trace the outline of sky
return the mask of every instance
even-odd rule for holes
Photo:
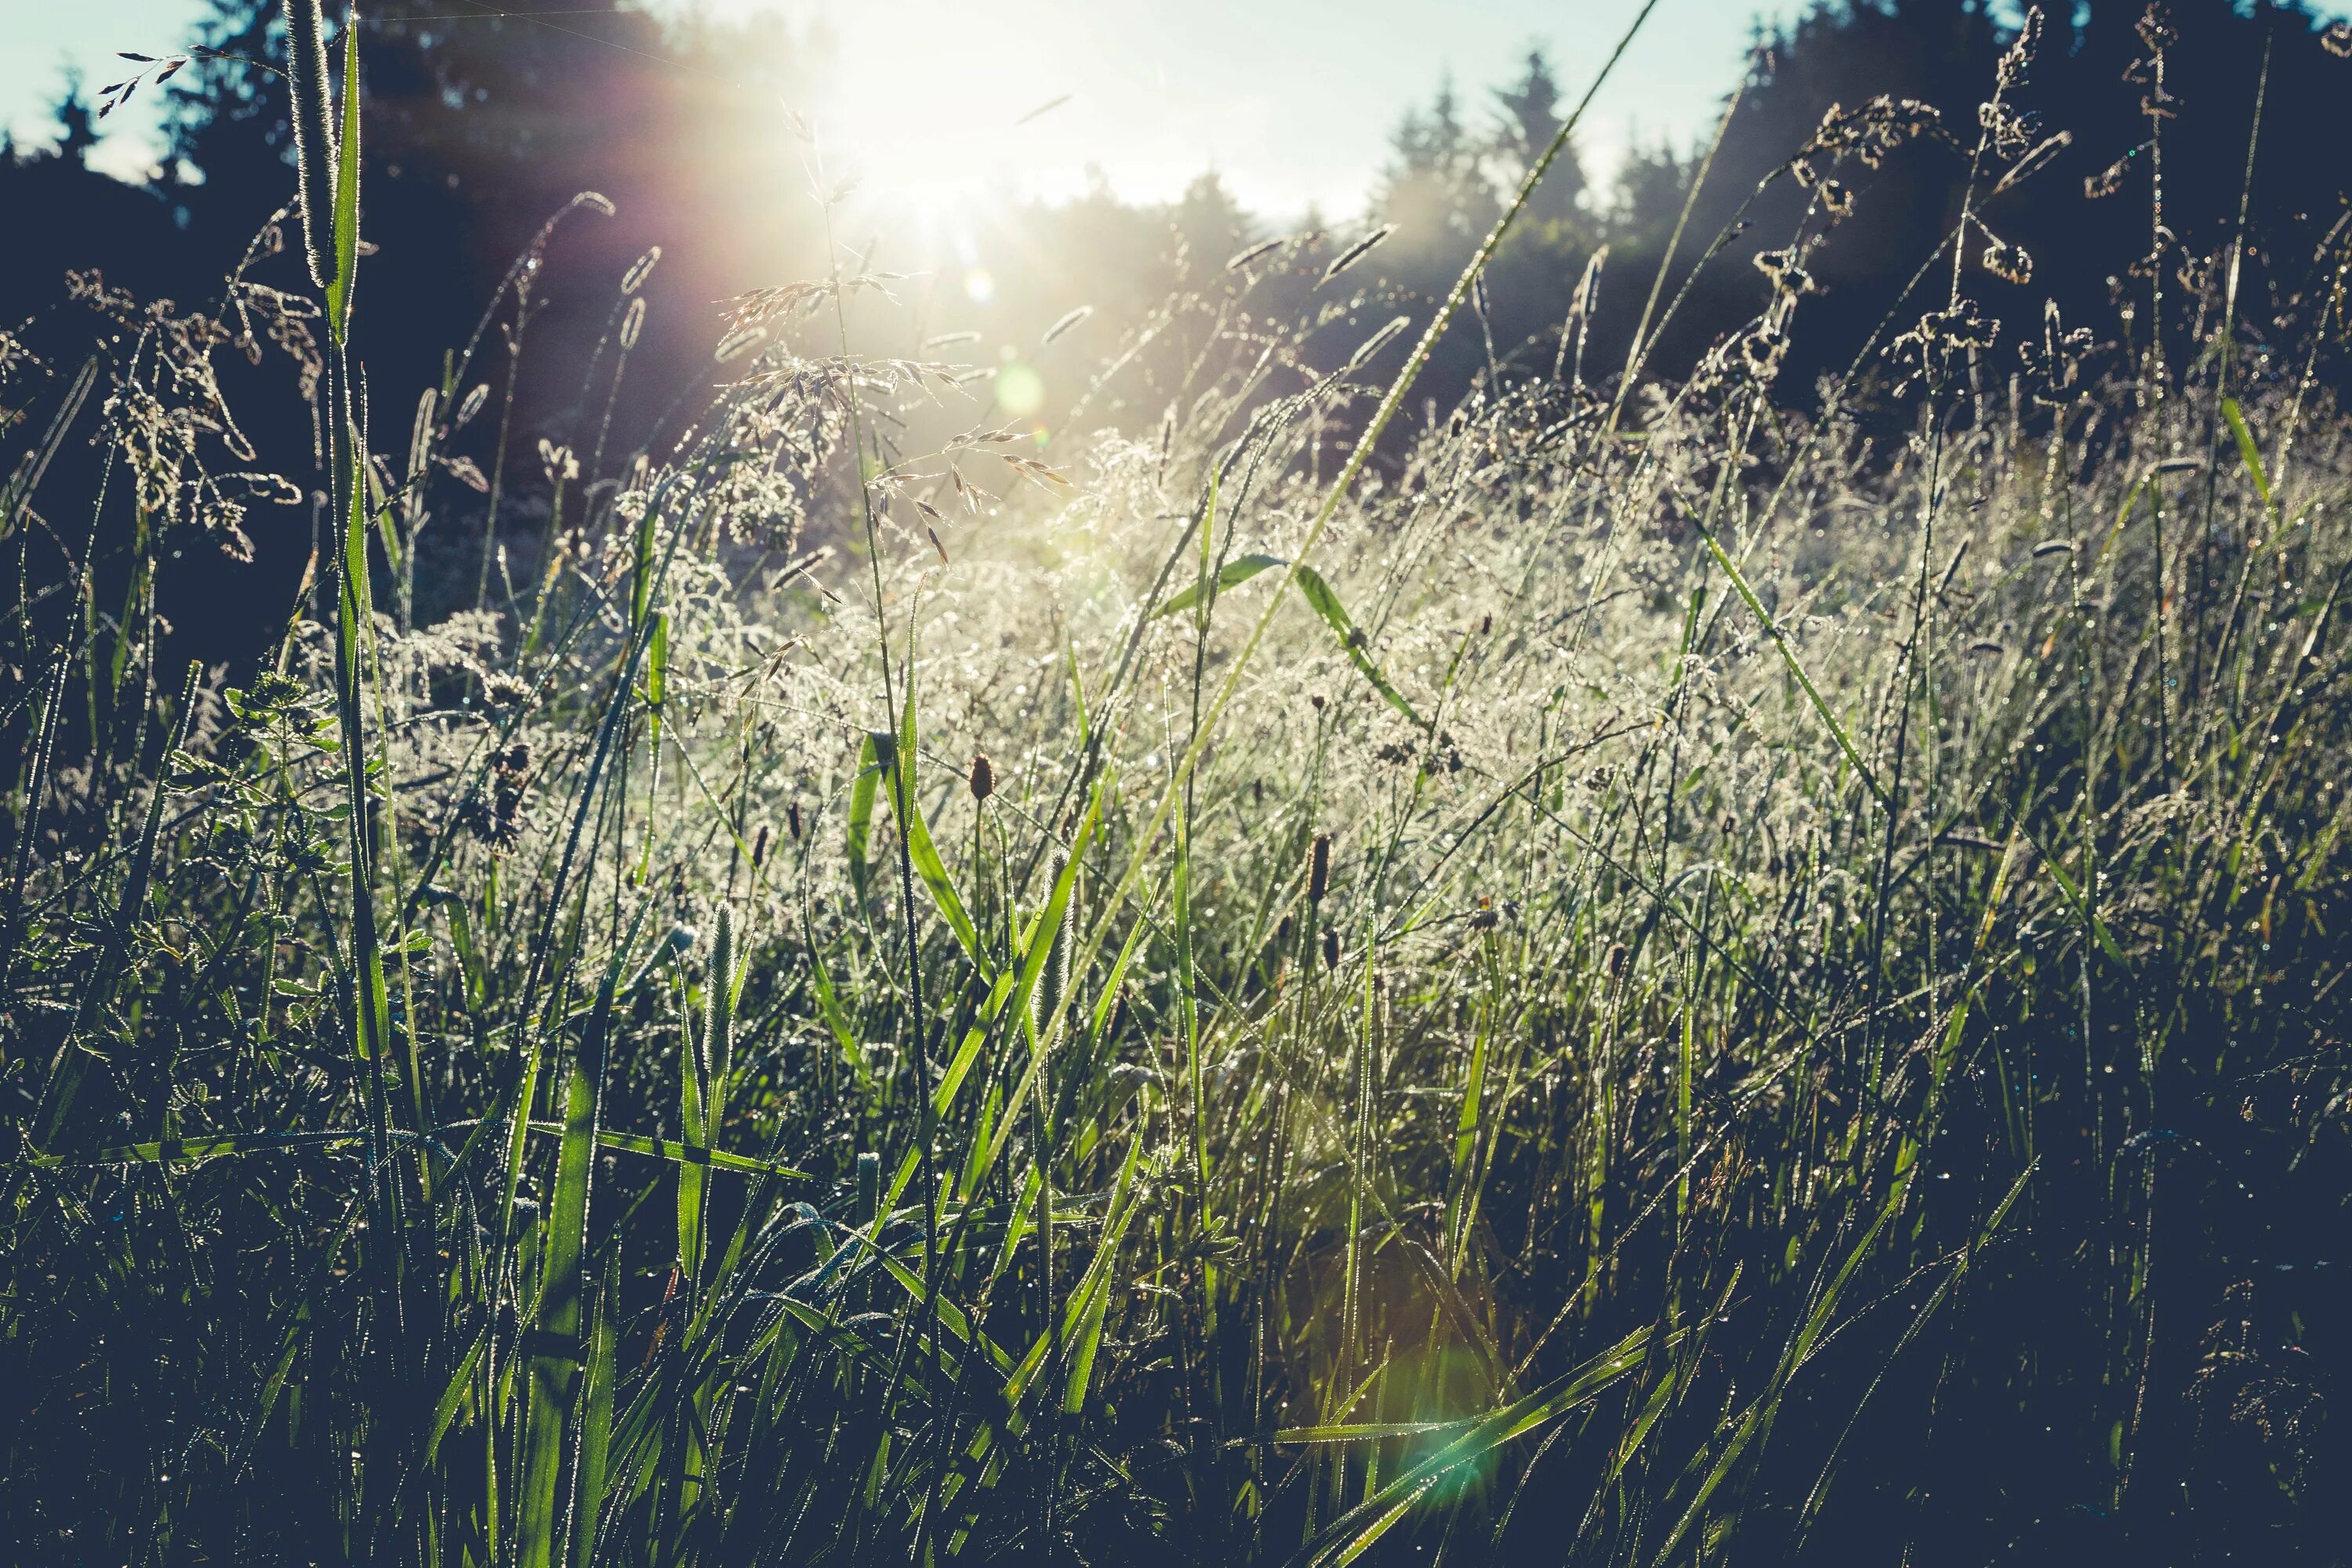
[[[1386,136],[1402,110],[1426,101],[1448,75],[1481,123],[1487,88],[1514,77],[1529,45],[1544,46],[1570,102],[1583,90],[1642,0],[678,0],[719,11],[777,11],[794,30],[828,29],[842,66],[834,104],[818,115],[838,156],[875,183],[916,195],[984,185],[1049,198],[1084,190],[1096,171],[1125,199],[1162,200],[1213,167],[1246,206],[1264,214],[1360,211],[1384,157]],[[1791,0],[1663,0],[1591,110],[1580,139],[1590,172],[1601,176],[1631,136],[1685,143],[1705,132],[1738,71],[1755,19],[1787,15]],[[0,15],[0,122],[28,142],[47,139],[47,112],[69,68],[79,67],[89,92],[127,69],[115,52],[170,53],[203,9],[201,0],[5,0]],[[145,92],[112,121],[93,161],[114,173],[137,174],[154,161],[155,96]],[[560,10],[566,0],[451,0],[450,9]],[[1023,124],[1024,114],[1066,96],[1066,101]],[[929,103],[958,106],[948,116],[919,113]]]

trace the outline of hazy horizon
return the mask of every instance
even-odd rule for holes
[[[1398,118],[1451,79],[1474,125],[1488,119],[1487,89],[1516,76],[1530,46],[1546,49],[1568,102],[1580,94],[1641,0],[1502,0],[1472,7],[1433,0],[1203,1],[1189,5],[1013,0],[982,10],[941,0],[903,0],[858,7],[828,0],[702,0],[719,15],[765,11],[782,16],[796,39],[828,31],[843,68],[831,123],[843,156],[881,184],[994,184],[1047,199],[1077,194],[1099,176],[1128,201],[1166,200],[1199,174],[1213,168],[1245,205],[1262,214],[1357,211],[1367,198]],[[1785,0],[1665,0],[1594,105],[1580,141],[1590,172],[1604,179],[1631,141],[1686,142],[1704,132],[1738,75],[1757,17],[1789,14]],[[204,11],[203,0],[112,0],[99,25],[83,9],[50,8],[10,22],[16,47],[0,56],[0,122],[25,143],[53,141],[52,108],[77,68],[88,96],[117,75],[118,50],[163,56],[178,47]],[[155,166],[160,95],[149,87],[108,122],[93,164],[134,179]],[[906,108],[934,100],[968,106],[950,134]],[[1056,99],[1066,101],[1025,125],[1020,117]],[[493,10],[479,0],[452,0],[451,9]]]

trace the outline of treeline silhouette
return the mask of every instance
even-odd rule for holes
[[[1804,331],[1744,354],[1791,407],[1813,405],[1822,378],[1859,367],[1847,412],[1899,418],[1902,366],[1884,352],[1926,312],[1972,300],[1966,333],[2023,309],[2025,279],[2100,341],[2145,339],[2152,288],[2169,291],[2175,331],[2233,301],[2254,374],[2273,373],[2263,345],[2311,307],[2320,245],[2345,217],[2343,160],[2352,116],[2352,36],[2298,5],[2178,0],[2165,80],[2149,78],[2146,0],[2093,0],[2046,17],[2032,67],[1994,123],[1979,120],[2011,32],[1969,0],[1820,5],[1785,30],[1759,35],[1747,79],[1727,85],[1722,124],[1694,142],[1622,148],[1607,184],[1590,183],[1571,146],[1419,384],[1416,406],[1446,410],[1480,386],[1619,376],[1646,321],[1645,374],[1672,379],[1746,331],[1794,268]],[[672,437],[700,390],[733,373],[713,361],[729,297],[818,274],[829,265],[811,170],[827,161],[778,104],[806,105],[821,125],[831,43],[770,20],[663,19],[618,5],[563,7],[561,22],[439,0],[386,0],[363,18],[369,259],[355,339],[370,380],[374,447],[396,459],[417,393],[463,376],[490,387],[490,408],[456,445],[473,470],[436,479],[438,549],[424,610],[469,603],[485,520],[527,541],[550,451],[591,463],[591,484]],[[1209,173],[1170,205],[1127,203],[1105,186],[1059,205],[1006,200],[947,241],[836,233],[836,253],[898,300],[856,315],[860,352],[962,359],[998,395],[978,418],[1151,430],[1199,371],[1188,320],[1319,320],[1305,376],[1335,369],[1394,315],[1422,321],[1555,128],[1585,64],[1531,51],[1514,80],[1470,93],[1446,84],[1397,123],[1385,172],[1363,213],[1251,214]],[[181,56],[123,62],[125,80],[65,95],[56,145],[0,156],[0,208],[16,218],[0,257],[0,324],[10,323],[0,407],[9,460],[35,441],[87,355],[120,356],[131,300],[220,315],[231,271],[299,297],[308,290],[276,214],[294,193],[277,7],[270,0],[215,0]],[[268,640],[303,569],[314,507],[256,508],[216,559],[184,551],[163,603],[199,654],[236,658]],[[299,320],[215,358],[254,466],[318,486]],[[98,112],[130,93],[164,94],[167,151],[158,177],[132,187],[87,167]],[[1975,374],[2005,379],[2039,318],[1996,330]],[[619,282],[636,269],[646,307],[626,328]],[[908,105],[953,136],[962,107]],[[99,465],[99,448],[68,441],[58,462]],[[1336,278],[1331,262],[1375,234],[1381,240]],[[58,482],[44,494],[90,496],[96,485]]]

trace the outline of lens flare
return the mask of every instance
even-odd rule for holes
[[[1004,412],[1017,419],[1031,416],[1043,406],[1045,397],[1045,384],[1037,371],[1024,362],[1015,361],[1003,364],[995,374],[993,388],[996,400]]]

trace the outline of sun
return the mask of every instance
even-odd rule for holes
[[[869,11],[842,20],[836,30],[837,53],[813,115],[831,174],[851,174],[865,199],[931,227],[969,224],[978,207],[991,201],[1059,194],[1085,163],[1066,113],[1035,111],[1071,99],[1073,41],[1046,36],[1067,26],[1066,15],[1044,4],[980,6],[916,0],[887,8],[887,19]]]

